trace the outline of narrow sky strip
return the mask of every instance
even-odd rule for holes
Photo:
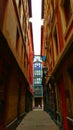
[[[42,23],[41,14],[42,0],[31,0],[32,8],[32,20],[31,18],[32,23],[33,35],[34,51],[34,55],[40,55],[40,51],[41,41],[41,27]]]

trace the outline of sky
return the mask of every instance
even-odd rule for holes
[[[31,17],[30,22],[32,22],[33,38],[34,50],[34,55],[40,55],[41,47],[41,25],[43,24],[43,20],[41,18],[41,10],[42,4],[42,0],[31,0],[32,10],[32,19]]]

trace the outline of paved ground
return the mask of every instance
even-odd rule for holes
[[[39,109],[35,109],[37,110],[32,111],[27,114],[19,125],[16,130],[59,130],[59,129],[55,123],[54,124],[53,120],[51,120],[50,116],[44,111]]]

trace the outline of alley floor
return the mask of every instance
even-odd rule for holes
[[[19,125],[16,129],[17,130],[59,130],[58,126],[57,126],[47,113],[45,111],[38,109],[36,109],[32,111],[27,114]]]

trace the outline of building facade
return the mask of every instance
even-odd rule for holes
[[[73,101],[72,103],[73,95],[73,83],[72,85],[73,79],[73,59],[72,61],[73,53],[73,10],[72,5],[73,7],[73,1],[71,0],[49,0],[44,0],[44,33],[42,39],[45,42],[42,42],[42,48],[41,55],[45,55],[46,56],[46,60],[45,63],[48,70],[48,75],[45,76],[46,78],[45,82],[47,91],[48,93],[48,110],[51,116],[53,115],[55,116],[51,118],[54,118],[61,128],[65,130],[72,130],[73,124]],[[44,66],[44,63],[43,64]]]
[[[30,98],[27,98],[27,94],[29,97],[33,97],[32,96],[30,89],[29,81],[28,76],[28,53],[28,37],[29,13],[29,5],[27,0],[10,0],[4,1],[6,0],[1,0],[0,3],[0,129],[3,130],[8,129],[14,126],[14,130],[15,128],[15,127],[21,119],[26,112],[27,112],[27,108],[30,101]],[[31,44],[32,46],[32,43]]]

